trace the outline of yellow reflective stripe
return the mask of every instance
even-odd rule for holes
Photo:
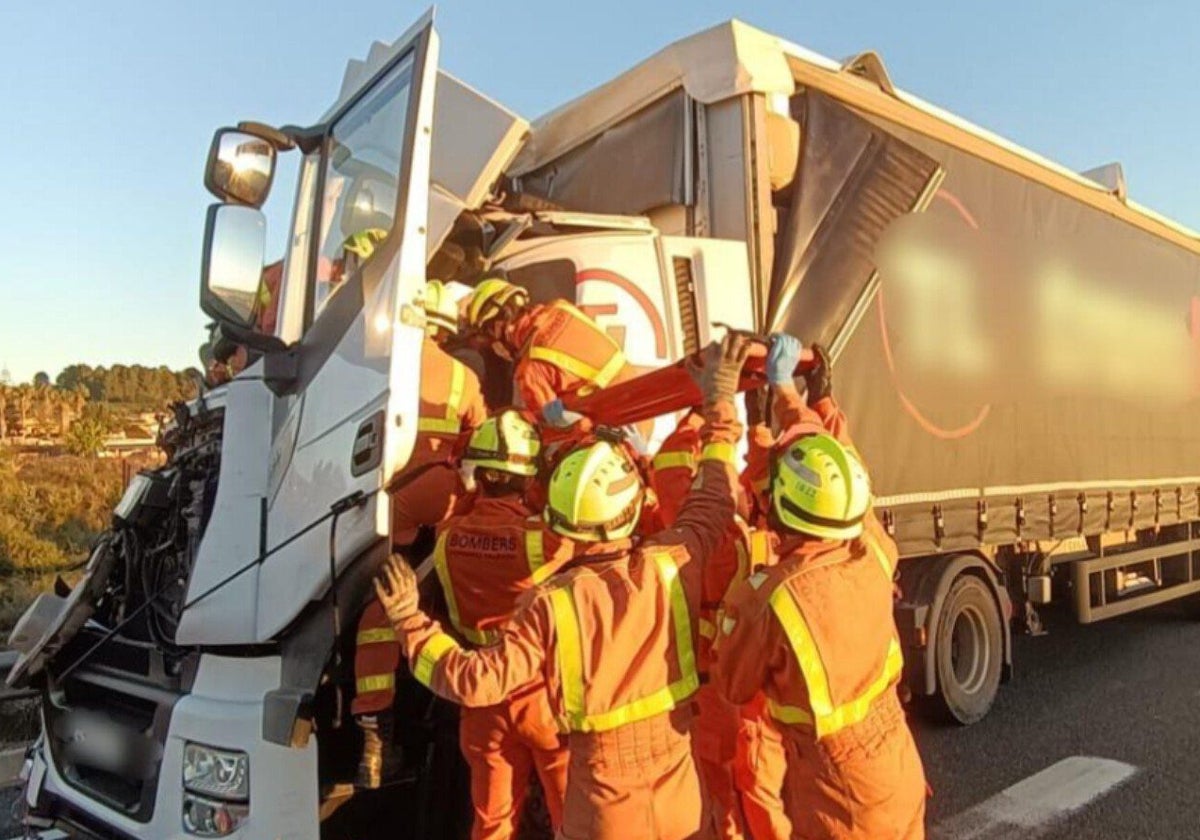
[[[437,538],[433,554],[434,567],[440,583],[446,603],[450,621],[454,628],[463,632],[459,609],[449,569],[446,548],[449,532],[444,530]]]
[[[492,644],[499,636],[494,631],[480,630],[464,624],[461,617],[449,570],[445,547],[449,532],[445,531],[439,535],[433,553],[434,567],[441,584],[451,624],[461,635],[473,644],[481,646]]]
[[[673,468],[684,467],[690,470],[695,468],[696,460],[693,454],[688,451],[677,451],[673,452],[661,452],[655,456],[652,461],[652,465],[655,470],[660,470]]]
[[[712,622],[705,618],[700,618],[698,622],[700,636],[706,639],[711,640],[715,639],[717,632],[717,626]]]
[[[420,650],[413,671],[414,676],[426,687],[430,687],[434,668],[443,656],[452,649],[459,647],[456,641],[446,633],[438,633],[430,638]]]
[[[818,738],[824,735],[820,721],[833,713],[833,705],[825,669],[807,623],[786,585],[780,585],[772,593],[769,599],[770,605],[781,625],[800,666],[809,694],[809,700],[815,720]]]
[[[394,674],[389,673],[387,674],[373,675],[358,678],[356,682],[356,690],[359,695],[375,691],[390,690],[394,688],[395,682]]]
[[[388,642],[394,642],[396,639],[395,630],[389,626],[384,628],[376,628],[359,631],[356,637],[356,643],[359,645]]]
[[[830,693],[827,674],[806,621],[787,587],[780,586],[772,593],[769,602],[785,633],[800,666],[808,689],[811,711],[798,707],[769,701],[769,710],[772,716],[784,723],[811,725],[818,739],[835,733],[864,719],[873,701],[883,694],[900,675],[903,668],[903,656],[898,640],[894,635],[890,640],[882,672],[860,695],[838,706],[834,707]]]
[[[712,442],[705,445],[702,451],[701,460],[718,460],[731,465],[736,462],[736,445],[726,442]]]
[[[550,597],[557,637],[556,655],[561,677],[564,712],[564,725],[567,730],[583,728],[572,724],[586,719],[584,699],[583,661],[581,631],[569,587],[552,590]]]
[[[531,360],[545,361],[590,383],[596,384],[599,371],[581,360],[553,348],[538,346],[531,346],[528,356]]]
[[[545,566],[543,531],[539,528],[527,530],[525,534],[525,554],[531,574],[531,580],[536,584],[540,584],[550,576],[551,569]]]
[[[581,631],[570,590],[565,587],[551,592],[551,604],[558,636],[557,657],[561,673],[564,713],[561,723],[567,731],[587,732],[606,731],[668,711],[696,692],[700,684],[692,640],[689,609],[676,564],[668,553],[663,552],[650,555],[667,587],[681,677],[669,685],[646,696],[610,710],[592,714],[586,713]]]
[[[886,577],[890,580],[894,577],[894,570],[891,560],[886,551],[875,539],[868,536],[865,540],[869,550],[873,553],[883,570]]]
[[[644,720],[672,709],[695,693],[699,686],[699,676],[693,673],[690,677],[681,679],[647,696],[606,712],[580,716],[574,719],[568,718],[568,731],[591,732],[608,731],[630,723]]]
[[[681,679],[696,678],[697,668],[693,646],[691,620],[686,595],[679,577],[679,570],[672,557],[667,552],[655,552],[652,557],[664,581],[667,585],[673,620]]]
[[[466,367],[455,359],[452,363],[450,389],[443,417],[418,417],[418,431],[427,433],[456,434],[460,431],[461,425],[459,417],[459,411],[466,380]]]
[[[626,362],[623,352],[618,349],[616,349],[611,357],[597,373],[594,379],[592,380],[594,384],[601,388],[607,387],[624,366]]]
[[[484,646],[492,644],[499,639],[499,632],[490,630],[480,630],[472,627],[464,626],[458,628],[465,638],[469,641],[478,646]]]
[[[778,703],[773,700],[768,700],[768,713],[776,720],[783,723],[795,725],[803,725],[811,727],[815,724],[812,715],[802,708]]]
[[[750,533],[750,560],[753,568],[758,568],[767,564],[770,559],[770,544],[768,532],[764,530],[752,529]]]

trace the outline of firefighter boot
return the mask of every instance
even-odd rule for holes
[[[357,773],[356,786],[360,788],[376,789],[396,776],[400,764],[397,745],[393,743],[394,726],[391,711],[372,715],[358,715],[356,721],[363,735],[363,746]]]

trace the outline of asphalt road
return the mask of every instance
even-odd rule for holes
[[[980,723],[968,728],[936,726],[915,721],[916,735],[934,794],[928,814],[933,838],[942,838],[937,829],[962,825],[962,814],[992,800],[1003,791],[1071,757],[1112,759],[1137,768],[1131,777],[1066,817],[1022,826],[995,826],[965,835],[973,840],[1167,840],[1200,839],[1200,621],[1191,620],[1179,605],[1167,606],[1088,627],[1077,626],[1066,613],[1044,613],[1049,635],[1016,639],[1016,679],[1003,687],[991,714]],[[7,810],[15,791],[0,791],[0,809]],[[1051,801],[1061,796],[1056,789],[1046,792]]]
[[[934,793],[928,822],[933,828],[1047,767],[1074,756],[1114,759],[1138,768],[1133,776],[1074,813],[1054,823],[1018,831],[979,834],[979,838],[1036,837],[1058,840],[1122,840],[1200,838],[1200,621],[1192,620],[1180,605],[1169,605],[1090,626],[1079,626],[1064,612],[1044,613],[1049,635],[1015,639],[1015,679],[1003,687],[990,715],[977,725],[954,729],[915,722],[916,736]]]

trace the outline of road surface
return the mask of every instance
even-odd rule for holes
[[[1049,635],[1015,640],[1015,680],[1002,688],[996,704],[985,721],[965,729],[916,724],[916,735],[934,792],[928,820],[934,838],[1085,840],[1200,838],[1200,799],[1195,788],[1200,772],[1200,626],[1179,604],[1166,606],[1087,627],[1075,625],[1065,612],[1045,612]],[[1085,801],[1073,815],[1036,819],[1048,803],[1073,801],[1072,796]],[[1019,802],[995,798],[1005,790],[1049,768],[1056,768],[1016,791]],[[1000,825],[1005,807],[1018,813],[1018,824]],[[1094,760],[1054,767],[1071,758]]]
[[[1050,632],[1045,637],[1016,639],[1016,680],[1004,687],[990,715],[981,723],[965,729],[916,724],[916,734],[934,793],[929,810],[930,840],[1175,840],[1200,837],[1200,796],[1194,791],[1200,775],[1200,621],[1192,621],[1181,606],[1170,605],[1089,627],[1076,626],[1066,614],[1052,611],[1044,615]],[[11,802],[12,792],[0,791],[0,811]],[[0,838],[9,826],[0,814]]]

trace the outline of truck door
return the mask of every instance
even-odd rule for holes
[[[304,333],[293,349],[295,376],[275,399],[262,546],[277,552],[258,567],[256,593],[250,595],[254,620],[251,642],[274,638],[309,603],[329,590],[331,561],[338,571],[389,535],[389,506],[384,484],[402,470],[411,453],[416,433],[423,320],[415,304],[424,286],[433,111],[439,42],[429,13],[390,47],[373,50],[365,83],[342,96],[322,124],[325,135],[304,159],[288,258],[285,303],[303,319]],[[214,596],[188,609],[178,635],[180,643],[230,642],[227,621],[241,624],[245,595],[236,603]],[[243,557],[222,557],[218,539],[206,539],[188,588],[190,599],[244,561]],[[337,515],[335,539],[331,540],[330,509],[356,497],[360,502]]]

